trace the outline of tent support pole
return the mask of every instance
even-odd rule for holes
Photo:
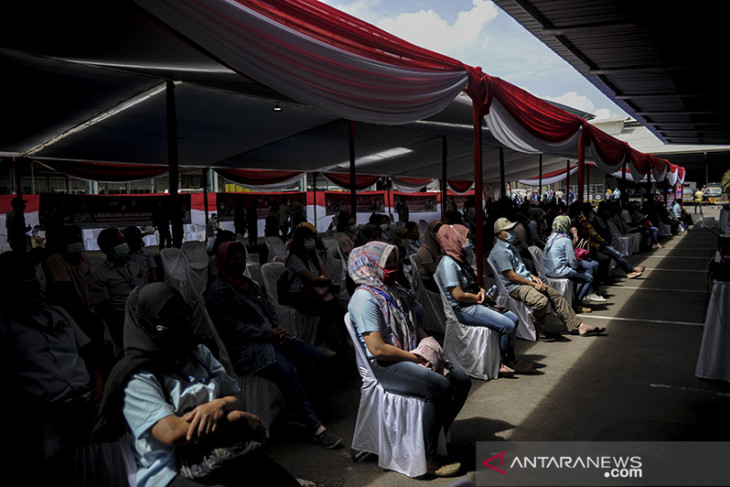
[[[179,204],[178,191],[179,165],[177,139],[178,138],[175,99],[175,86],[173,80],[166,80],[166,109],[167,131],[167,139],[169,174],[170,211],[172,228],[172,242],[174,247],[181,248],[183,239],[183,231],[181,215]]]
[[[475,224],[476,228],[475,243],[475,247],[477,270],[476,268],[479,287],[483,285],[483,255],[484,251],[483,242],[483,204],[482,206],[483,194],[482,161],[482,118],[475,105],[473,108],[474,146],[474,173],[475,195]],[[500,161],[503,192],[504,190],[504,171],[503,151],[500,147]]]
[[[578,176],[577,180],[578,190],[578,200],[581,205],[584,201],[584,158],[585,148],[583,138],[583,134],[582,131],[579,140],[578,168]]]
[[[312,178],[313,200],[313,216],[315,228],[317,225],[317,173],[312,171]],[[306,193],[306,186],[305,191]]]
[[[441,201],[442,216],[446,214],[447,192],[447,163],[448,147],[446,137],[442,135],[442,160],[441,167],[442,171],[441,184]]]
[[[202,168],[202,182],[204,201],[205,226],[206,230],[207,228],[209,217],[208,194],[208,186],[209,168]],[[206,243],[208,239],[207,231],[206,232]]]
[[[499,153],[500,175],[500,185],[501,197],[503,198],[507,196],[506,183],[505,170],[504,151],[503,147],[499,147]],[[481,150],[480,152],[480,162],[481,160]],[[481,130],[480,132],[480,140],[481,138]]]
[[[566,198],[570,193],[570,160],[566,160],[566,193],[565,191]]]
[[[623,196],[626,192],[626,179],[627,163],[625,159],[624,162],[622,166],[622,190],[621,188],[622,193],[621,194],[623,199]]]
[[[349,151],[350,173],[350,202],[351,214],[355,219],[357,224],[356,187],[356,179],[355,156],[355,148],[354,125],[354,121],[349,121]]]
[[[538,196],[538,203],[542,201],[543,189],[543,154],[539,154],[539,175]]]

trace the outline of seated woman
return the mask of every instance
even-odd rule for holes
[[[425,287],[431,292],[438,293],[439,291],[433,278],[437,265],[442,253],[441,248],[436,237],[437,232],[443,223],[439,220],[431,220],[428,223],[424,233],[423,243],[418,250],[416,254],[418,258],[418,270]]]
[[[576,283],[576,303],[573,308],[577,312],[585,312],[581,304],[599,303],[606,302],[605,298],[596,293],[598,284],[594,280],[594,276],[597,275],[599,262],[588,259],[578,260],[575,255],[574,245],[578,242],[577,229],[571,226],[571,221],[568,216],[560,215],[553,220],[552,231],[546,242],[543,257],[543,266],[547,277],[556,278],[566,278]]]
[[[332,288],[332,279],[327,273],[323,263],[317,253],[315,237],[315,232],[309,226],[298,226],[292,234],[289,251],[286,261],[288,279],[286,285],[282,287],[279,293],[279,299],[282,304],[290,306],[303,313],[309,315],[321,317],[319,324],[316,343],[325,347],[330,350],[336,350],[346,344],[346,332],[344,328],[344,322],[345,308],[336,298]]]
[[[618,250],[613,247],[609,243],[596,228],[593,224],[600,225],[602,220],[594,212],[590,203],[585,203],[579,207],[575,224],[578,231],[578,236],[588,240],[592,259],[599,261],[601,265],[600,272],[604,281],[609,279],[608,265],[610,260],[614,260],[619,267],[626,272],[628,278],[632,279],[640,276],[646,268],[643,266],[634,266],[627,261]]]
[[[136,485],[140,487],[165,486],[240,485],[242,478],[254,485],[263,484],[298,486],[298,482],[279,465],[264,455],[259,448],[265,436],[264,428],[256,416],[241,410],[237,395],[239,387],[205,346],[197,344],[186,303],[178,292],[164,283],[153,283],[132,290],[127,302],[124,330],[125,355],[113,370],[107,383],[95,434],[96,439],[115,438],[130,430],[137,469]],[[216,447],[235,445],[240,453],[203,477],[196,478],[187,467],[190,449],[207,452]]]
[[[490,306],[486,301],[486,291],[479,286],[475,271],[467,262],[466,248],[470,245],[468,238],[468,230],[464,225],[442,225],[437,234],[437,239],[444,253],[437,266],[436,275],[444,288],[443,290],[459,321],[465,325],[489,327],[500,334],[500,348],[502,359],[500,370],[500,376],[510,376],[516,373],[532,373],[535,364],[516,361],[514,349],[515,331],[519,318],[512,312],[503,308]]]
[[[432,370],[424,359],[412,352],[425,337],[417,322],[407,293],[399,287],[396,281],[398,255],[395,247],[381,242],[371,242],[353,250],[348,261],[349,274],[358,285],[349,303],[348,309],[359,343],[355,346],[361,346],[369,359],[374,374],[386,391],[396,394],[420,397],[426,401],[422,416],[428,473],[438,476],[456,475],[460,468],[460,463],[442,464],[437,455],[437,444],[440,431],[448,429],[463,406],[471,386],[470,378],[461,370],[453,366],[448,375]]]
[[[341,444],[340,437],[325,428],[310,405],[298,372],[314,370],[323,365],[325,355],[315,347],[288,335],[280,325],[278,317],[262,291],[254,282],[243,275],[245,268],[245,250],[242,242],[225,242],[219,246],[216,260],[218,271],[217,278],[207,292],[206,307],[214,324],[227,348],[236,374],[241,375],[259,375],[278,385],[295,420],[304,425],[317,443],[326,448],[335,448]]]

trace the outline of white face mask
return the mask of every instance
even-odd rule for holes
[[[315,249],[316,245],[315,241],[305,241],[304,244],[305,249],[310,250],[311,250]]]
[[[384,232],[388,230],[389,229],[389,225],[385,223],[381,224],[379,226],[381,230],[382,231]]]

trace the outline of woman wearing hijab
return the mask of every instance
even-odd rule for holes
[[[349,303],[348,309],[359,343],[355,346],[361,346],[369,359],[374,374],[384,389],[395,394],[420,397],[426,400],[423,413],[424,436],[429,473],[438,476],[449,476],[457,474],[460,468],[460,463],[442,464],[436,453],[439,431],[448,429],[463,406],[471,386],[470,378],[461,370],[453,366],[447,375],[431,369],[425,359],[413,352],[426,336],[418,326],[408,294],[397,283],[397,247],[380,242],[371,242],[353,250],[348,261],[349,274],[358,286]]]
[[[225,242],[219,247],[216,256],[218,276],[207,292],[206,307],[228,350],[236,375],[257,375],[277,383],[296,421],[303,424],[316,442],[326,448],[335,448],[341,445],[341,438],[325,428],[311,407],[297,370],[311,370],[321,366],[326,356],[315,347],[288,335],[261,289],[251,280],[242,274],[245,267],[245,250],[241,242]]]
[[[424,235],[423,243],[417,251],[418,270],[421,278],[426,288],[430,291],[435,293],[439,292],[433,277],[442,253],[441,248],[436,237],[437,232],[443,223],[439,220],[432,220],[428,222]]]
[[[503,308],[494,308],[487,303],[485,290],[479,286],[475,271],[467,261],[467,249],[471,244],[468,238],[469,231],[464,225],[442,225],[437,233],[437,239],[444,253],[438,264],[436,272],[446,297],[460,322],[469,326],[485,326],[500,333],[500,347],[502,359],[499,375],[508,377],[516,373],[531,373],[534,369],[534,364],[516,361],[514,349],[515,331],[518,321],[517,315]]]
[[[574,245],[578,242],[577,229],[571,227],[571,220],[568,216],[560,215],[554,218],[552,226],[552,232],[546,241],[543,256],[543,265],[546,276],[553,278],[566,278],[577,283],[576,296],[577,303],[596,303],[606,302],[605,298],[596,294],[597,286],[594,279],[598,272],[599,262],[590,259],[578,260],[575,255]],[[581,304],[577,304],[574,308],[576,312],[586,312]]]
[[[273,484],[298,485],[295,479],[276,463],[266,457],[259,448],[266,433],[257,416],[240,410],[240,402],[236,396],[240,391],[235,380],[229,376],[207,347],[198,343],[193,330],[189,308],[176,290],[164,283],[153,283],[132,291],[127,302],[124,329],[125,355],[112,371],[106,387],[95,434],[97,440],[114,439],[129,431],[137,467],[136,485],[140,487],[165,486],[240,485],[242,478],[254,485]],[[185,453],[189,445],[212,448],[230,444],[236,440],[242,454],[230,460],[200,480],[191,480],[189,470],[183,469]]]
[[[317,344],[324,346],[330,350],[339,348],[345,344],[344,316],[346,312],[343,305],[336,298],[332,290],[332,278],[327,274],[324,265],[317,252],[316,243],[316,234],[312,227],[307,225],[299,225],[292,235],[286,263],[288,279],[287,285],[279,293],[279,299],[281,303],[292,307],[304,314],[321,317],[318,328]]]

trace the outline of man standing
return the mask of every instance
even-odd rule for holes
[[[549,303],[553,306],[560,320],[572,334],[583,336],[595,336],[603,333],[605,329],[585,324],[573,311],[570,305],[558,291],[544,283],[527,269],[517,249],[512,244],[516,238],[514,229],[517,224],[505,218],[498,218],[494,225],[494,230],[497,240],[489,255],[489,261],[499,273],[495,278],[501,279],[512,298],[523,302],[531,308],[531,316],[540,340],[550,340],[543,334],[543,327]]]

